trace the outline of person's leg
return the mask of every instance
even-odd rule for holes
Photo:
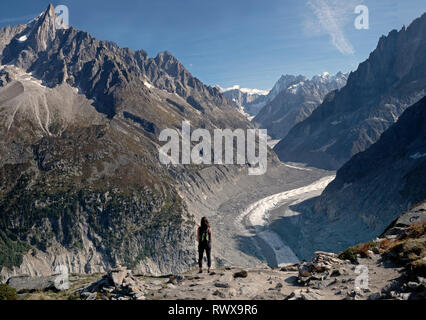
[[[199,245],[198,248],[199,257],[198,262],[199,268],[199,272],[202,272],[202,264],[203,254],[204,248],[203,250],[202,246]]]
[[[211,262],[211,247],[209,244],[206,248],[206,252],[208,264],[208,273],[210,272]]]

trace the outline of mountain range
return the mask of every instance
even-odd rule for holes
[[[277,84],[272,91],[279,93],[263,107],[252,121],[257,127],[268,129],[268,135],[275,139],[280,139],[284,138],[293,126],[309,117],[313,111],[323,100],[326,95],[330,92],[342,88],[346,83],[348,75],[340,72],[335,75],[331,75],[327,73],[321,75],[317,75],[310,79],[303,76],[284,76],[279,80],[280,85]]]
[[[426,78],[425,49],[426,13],[409,26],[380,39],[377,47],[355,72],[317,75],[310,79],[303,76],[283,75],[269,92],[235,87],[228,90],[205,85],[195,77],[168,51],[151,58],[144,50],[132,50],[108,41],[99,41],[86,32],[70,27],[65,29],[57,26],[54,7],[50,5],[43,13],[27,24],[0,28],[0,213],[0,275],[6,277],[21,274],[50,274],[54,265],[65,264],[72,273],[95,273],[123,265],[138,273],[158,275],[185,272],[195,265],[194,251],[196,220],[207,214],[217,226],[217,263],[225,266],[227,259],[244,263],[260,261],[259,254],[274,256],[284,241],[299,258],[308,260],[316,250],[338,251],[359,242],[368,241],[381,234],[385,227],[402,212],[426,198],[426,105],[425,90]],[[273,139],[283,139],[273,148],[282,161],[301,162],[312,168],[278,162],[273,151],[268,150],[270,170],[256,180],[246,176],[249,163],[237,166],[161,165],[158,158],[159,134],[165,128],[181,130],[183,120],[191,121],[191,126],[210,130],[227,128],[231,129],[266,128]],[[284,193],[289,203],[283,215],[266,227],[255,214],[254,224],[245,226],[246,220],[235,216],[245,207],[257,202],[256,212],[266,213],[262,201],[268,198],[275,218],[280,208],[273,195]],[[335,179],[320,196],[303,201],[309,192],[305,187],[331,173],[325,170],[338,170]],[[272,245],[255,234],[259,229],[262,233],[275,231]]]
[[[0,29],[0,210],[0,267],[2,275],[23,274],[40,274],[50,272],[53,264],[62,263],[69,267],[70,272],[85,273],[97,272],[118,264],[123,264],[140,271],[156,274],[187,270],[194,262],[193,251],[195,217],[188,211],[178,191],[179,177],[192,177],[200,167],[191,166],[162,166],[158,160],[158,133],[165,128],[181,129],[182,120],[189,120],[193,126],[206,129],[223,128],[251,128],[251,124],[225,97],[217,88],[207,86],[191,75],[177,59],[168,52],[163,52],[151,59],[144,50],[134,51],[106,41],[99,41],[86,32],[70,27],[66,29],[57,28],[54,8],[51,4],[40,16],[27,24]],[[225,169],[216,167],[217,173]],[[212,177],[219,182],[222,177]]]
[[[381,134],[393,124],[407,107],[418,101],[425,95],[426,79],[426,39],[424,35],[426,31],[426,13],[422,16],[411,23],[409,27],[403,27],[400,31],[394,30],[386,36],[381,37],[376,48],[370,55],[368,59],[359,65],[358,69],[349,75],[346,86],[327,95],[321,105],[312,112],[311,116],[299,123],[290,130],[287,136],[273,148],[282,161],[290,161],[306,163],[310,165],[327,169],[337,169],[357,153],[363,151],[379,139]]]

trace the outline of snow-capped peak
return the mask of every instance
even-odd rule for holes
[[[248,88],[242,88],[238,85],[234,85],[234,86],[227,88],[221,88],[220,86],[216,86],[223,92],[227,92],[233,90],[238,90],[244,93],[251,95],[267,95],[269,92],[269,90],[254,89]]]

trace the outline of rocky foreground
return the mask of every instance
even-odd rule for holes
[[[56,288],[58,276],[32,278],[23,276],[9,278],[7,284],[15,289],[20,299],[71,299],[94,300],[137,300],[230,299],[307,300],[340,300],[344,299],[363,300],[391,299],[402,300],[426,299],[426,202],[406,212],[391,224],[381,237],[367,243],[363,243],[349,248],[339,254],[317,251],[311,262],[304,262],[279,268],[262,267],[254,268],[224,267],[200,274],[193,270],[183,274],[158,277],[140,275],[120,266],[109,270],[106,274],[82,275],[70,275],[70,288],[59,292]]]

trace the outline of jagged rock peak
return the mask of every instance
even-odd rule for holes
[[[52,4],[50,4],[45,11],[29,25],[30,30],[28,38],[31,46],[37,51],[42,51],[46,50],[50,42],[55,39],[56,35],[56,17],[55,10]]]

